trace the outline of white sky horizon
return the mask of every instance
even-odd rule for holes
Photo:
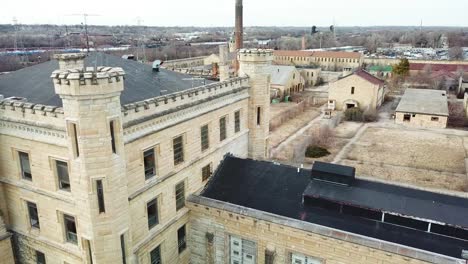
[[[461,27],[468,27],[468,19],[465,14],[468,10],[468,0],[448,0],[443,2],[432,0],[394,0],[386,4],[373,0],[333,0],[323,1],[297,0],[280,1],[276,0],[244,0],[244,26],[310,27],[314,25],[321,27],[331,25],[335,21],[336,26],[419,26],[422,20],[424,26]],[[85,13],[99,15],[88,17],[88,25],[137,25],[139,17],[142,25],[168,27],[172,26],[223,27],[232,27],[234,23],[234,6],[235,0],[173,0],[169,1],[155,0],[135,0],[131,2],[83,0],[68,4],[64,1],[54,0],[24,0],[19,3],[10,0],[3,2],[0,11],[0,24],[12,24],[15,17],[20,24],[80,24],[84,17],[71,15]]]

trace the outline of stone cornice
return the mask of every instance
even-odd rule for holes
[[[204,100],[198,101],[173,109],[172,109],[146,117],[142,120],[130,122],[124,124],[124,143],[130,143],[140,138],[173,126],[183,122],[194,118],[237,102],[249,98],[247,91],[248,87],[242,87],[226,94],[222,94],[217,96],[208,98]]]
[[[0,134],[5,135],[36,141],[54,145],[66,147],[67,145],[66,139],[67,139],[66,133],[64,129],[52,125],[34,124],[33,122],[27,121],[13,120],[6,118],[0,118]]]

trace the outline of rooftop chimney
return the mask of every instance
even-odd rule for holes
[[[236,52],[243,48],[243,5],[242,0],[236,0],[235,11],[235,48]],[[236,58],[234,67],[237,73],[237,75],[240,67],[239,61]]]
[[[235,13],[235,40],[236,50],[242,49],[243,47],[243,5],[242,0],[236,0]]]
[[[63,54],[55,54],[54,57],[59,63],[59,68],[60,70],[79,69],[83,69],[84,67],[84,59],[87,55],[84,53],[67,53]]]

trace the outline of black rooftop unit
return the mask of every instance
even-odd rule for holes
[[[355,168],[347,166],[340,165],[315,161],[311,171],[311,179],[316,180],[328,182],[338,184],[347,185],[347,186],[351,185],[355,178]]]

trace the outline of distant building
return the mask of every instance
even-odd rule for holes
[[[321,78],[321,69],[320,67],[312,66],[296,66],[296,70],[297,68],[305,81],[305,87],[311,87],[316,86],[319,81],[320,76]]]
[[[334,110],[344,110],[356,107],[364,111],[370,109],[375,110],[380,107],[384,100],[385,90],[384,81],[363,70],[358,70],[352,74],[342,78],[330,84],[329,93],[329,109]]]
[[[343,166],[316,162],[312,171],[266,162],[227,156],[222,162],[215,174],[203,191],[188,198],[188,206],[191,210],[188,241],[192,248],[190,259],[192,264],[219,263],[236,263],[251,264],[255,263],[322,264],[328,263],[361,264],[387,263],[392,264],[411,263],[415,264],[434,263],[456,264],[463,263],[461,252],[468,247],[468,199],[355,178],[354,168]]]
[[[410,75],[415,75],[421,73],[428,72],[432,73],[437,72],[448,72],[457,74],[462,75],[466,77],[468,77],[468,64],[463,64],[449,63],[445,64],[437,63],[420,63],[410,62]]]
[[[305,84],[305,79],[301,75],[299,71],[293,66],[272,65],[270,69],[271,79],[271,89],[270,87],[271,98],[283,98],[293,93],[303,91]]]
[[[315,65],[320,66],[322,70],[331,71],[342,71],[346,69],[354,70],[362,66],[363,60],[363,54],[356,52],[330,51],[296,51],[282,50],[278,50],[274,52],[275,58],[275,63],[283,65],[293,65],[302,66]]]
[[[382,65],[373,65],[375,66],[371,66],[367,69],[368,71],[368,72],[377,77],[386,79],[392,77],[392,75],[393,67],[389,65],[386,66]]]
[[[446,128],[449,114],[446,91],[423,89],[406,89],[405,93],[402,98],[395,112],[395,122],[398,124],[402,124],[410,126],[419,127],[442,128]]]

